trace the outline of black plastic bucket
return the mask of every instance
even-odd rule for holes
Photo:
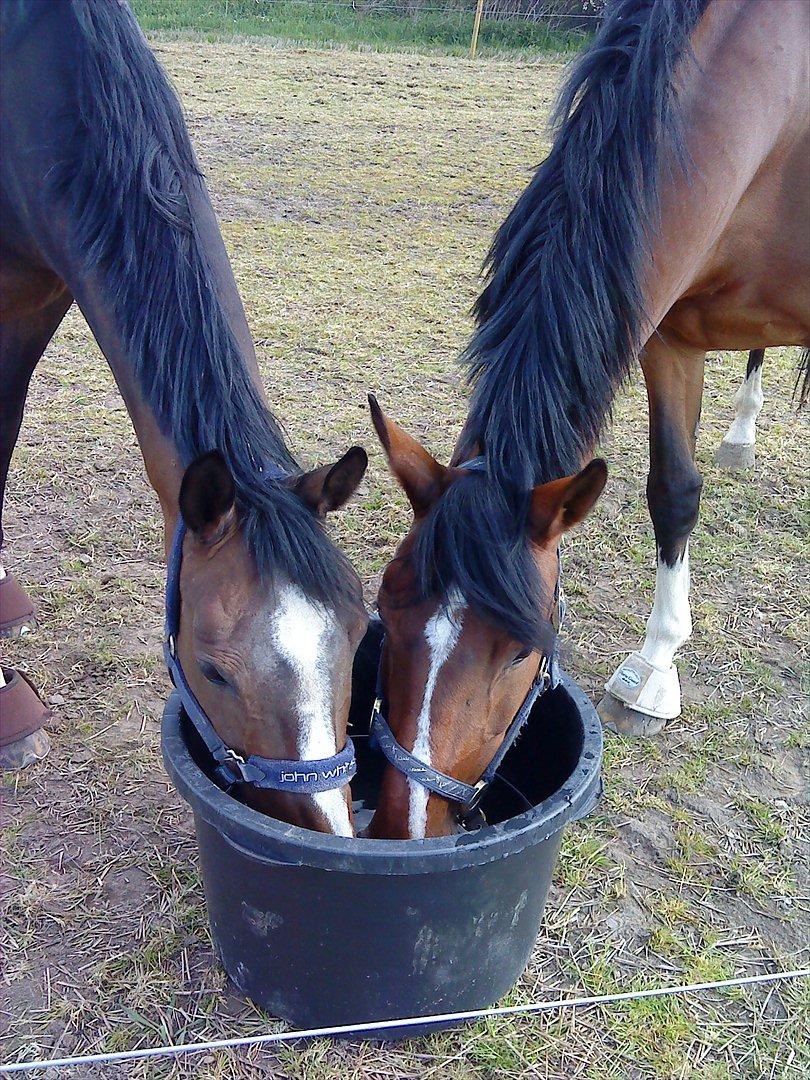
[[[529,962],[566,823],[587,814],[599,798],[602,728],[590,700],[565,676],[562,684],[541,698],[520,738],[504,760],[497,781],[482,804],[489,824],[474,832],[423,841],[382,841],[326,835],[288,825],[249,809],[215,785],[198,764],[194,734],[174,693],[165,707],[162,729],[164,761],[172,780],[194,812],[212,940],[227,973],[243,993],[272,1014],[304,1028],[478,1009],[492,1004],[512,987]],[[382,757],[369,747],[367,736],[380,638],[374,626],[363,642],[356,662],[351,731],[357,748],[359,770],[352,786],[356,812],[362,820],[372,810],[383,767]],[[389,1038],[416,1033],[411,1029],[393,1029]]]

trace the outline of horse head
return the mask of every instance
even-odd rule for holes
[[[301,769],[288,769],[291,779],[310,776],[308,764],[338,757],[346,742],[353,656],[367,623],[359,579],[346,561],[340,559],[341,588],[317,589],[312,573],[294,575],[278,566],[320,565],[312,548],[327,513],[343,505],[357,489],[367,464],[366,452],[355,446],[335,464],[288,477],[279,483],[261,482],[268,500],[262,516],[247,511],[224,457],[217,450],[199,457],[185,471],[178,499],[182,525],[178,570],[178,633],[174,644],[182,676],[219,738],[238,760],[267,759],[272,763],[300,763]],[[340,784],[340,768],[328,790],[270,789],[250,783],[243,787],[245,801],[258,810],[302,827],[344,835],[353,834],[348,778]],[[269,569],[257,565],[257,530],[266,530],[265,545],[287,545],[283,558],[268,559]]]
[[[484,471],[469,471],[463,463],[441,466],[422,446],[383,414],[375,400],[371,399],[373,422],[395,477],[404,490],[413,511],[412,526],[385,571],[378,596],[379,613],[385,629],[380,686],[388,727],[400,747],[441,774],[474,786],[500,748],[507,730],[537,684],[538,671],[546,671],[555,646],[555,603],[558,581],[558,547],[561,536],[585,517],[602,492],[608,475],[605,462],[596,458],[578,474],[535,487],[523,502],[522,518],[510,520],[515,504],[502,497]],[[420,838],[450,834],[457,828],[458,806],[389,764],[368,835],[379,838]]]

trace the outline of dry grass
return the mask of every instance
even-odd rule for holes
[[[272,400],[306,459],[321,460],[359,439],[373,450],[369,480],[336,531],[363,575],[372,582],[405,527],[406,511],[375,446],[364,404],[367,389],[439,455],[447,455],[465,411],[454,360],[469,331],[468,313],[487,239],[545,149],[543,128],[560,64],[286,50],[253,42],[231,45],[163,41],[157,50],[179,84],[235,267]],[[55,706],[54,751],[5,789],[5,1059],[263,1031],[274,1024],[230,992],[210,950],[189,814],[166,780],[159,760],[158,719],[167,684],[159,654],[162,590],[160,521],[122,404],[81,317],[71,312],[39,368],[13,470],[9,504],[10,563],[40,603],[41,630],[11,647],[9,659],[31,673]],[[809,831],[800,673],[808,632],[808,431],[790,404],[792,352],[768,353],[757,470],[741,478],[718,473],[711,457],[727,423],[745,357],[727,355],[710,362],[699,458],[707,484],[693,554],[695,632],[680,661],[688,709],[661,737],[646,744],[608,740],[604,805],[568,833],[533,963],[510,999],[544,998],[563,988],[597,992],[797,966],[807,941]],[[391,1047],[317,1044],[278,1051],[219,1053],[172,1066],[152,1063],[84,1073],[84,1077],[320,1078],[516,1077],[663,1078],[799,1078],[810,1068],[808,986],[782,985],[687,1000],[657,1000],[567,1016],[495,1021]],[[600,510],[568,547],[569,667],[594,694],[621,654],[637,644],[651,599],[654,557],[643,493],[646,465],[644,396],[638,384],[621,401],[607,446],[613,476]]]

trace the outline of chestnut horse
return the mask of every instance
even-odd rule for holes
[[[604,464],[582,465],[591,456],[617,391],[639,359],[650,400],[650,468],[647,491],[657,550],[657,583],[645,642],[610,678],[601,710],[604,721],[623,732],[652,733],[680,713],[680,688],[673,657],[690,633],[688,540],[698,516],[701,482],[694,456],[706,351],[810,345],[810,4],[777,0],[613,0],[592,47],[579,59],[562,89],[552,150],[498,231],[488,257],[490,278],[476,305],[477,328],[465,356],[473,391],[469,414],[449,466],[443,466],[372,405],[374,423],[391,467],[413,507],[413,525],[383,577],[378,606],[386,629],[380,698],[396,743],[388,760],[404,760],[402,748],[445,775],[473,785],[496,753],[511,720],[534,683],[539,661],[553,650],[552,616],[560,535],[585,515],[606,482]],[[418,837],[446,834],[455,827],[457,806],[389,764],[371,836]],[[758,354],[753,354],[730,444],[749,445],[760,399]]]
[[[290,760],[329,758],[344,747],[354,653],[366,624],[359,579],[324,533],[321,519],[353,494],[368,464],[364,450],[355,446],[334,465],[303,473],[293,457],[267,404],[240,298],[177,100],[126,4],[106,0],[12,0],[2,5],[2,185],[2,276],[0,280],[0,500],[19,429],[31,373],[74,299],[94,332],[126,403],[165,522],[167,549],[181,514],[185,530],[179,586],[182,599],[177,648],[189,686],[226,744],[240,754]],[[286,821],[348,835],[352,832],[348,783],[343,788],[310,794],[254,790],[248,801]]]

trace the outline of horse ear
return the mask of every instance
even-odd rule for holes
[[[532,494],[527,524],[532,539],[537,543],[554,540],[585,518],[601,494],[606,484],[608,472],[604,458],[593,459],[579,474],[537,486]]]
[[[311,509],[317,517],[324,518],[328,512],[342,507],[356,491],[365,473],[368,463],[367,452],[361,446],[353,446],[336,463],[324,466],[303,474],[294,481],[292,489]]]
[[[450,470],[440,464],[415,440],[383,413],[374,395],[368,396],[373,424],[387,457],[390,468],[402,487],[417,518],[426,514],[445,489]]]
[[[223,456],[217,449],[199,457],[188,466],[182,480],[179,496],[179,507],[185,526],[203,542],[210,542],[221,535],[232,519],[235,507],[235,486],[231,472]]]

